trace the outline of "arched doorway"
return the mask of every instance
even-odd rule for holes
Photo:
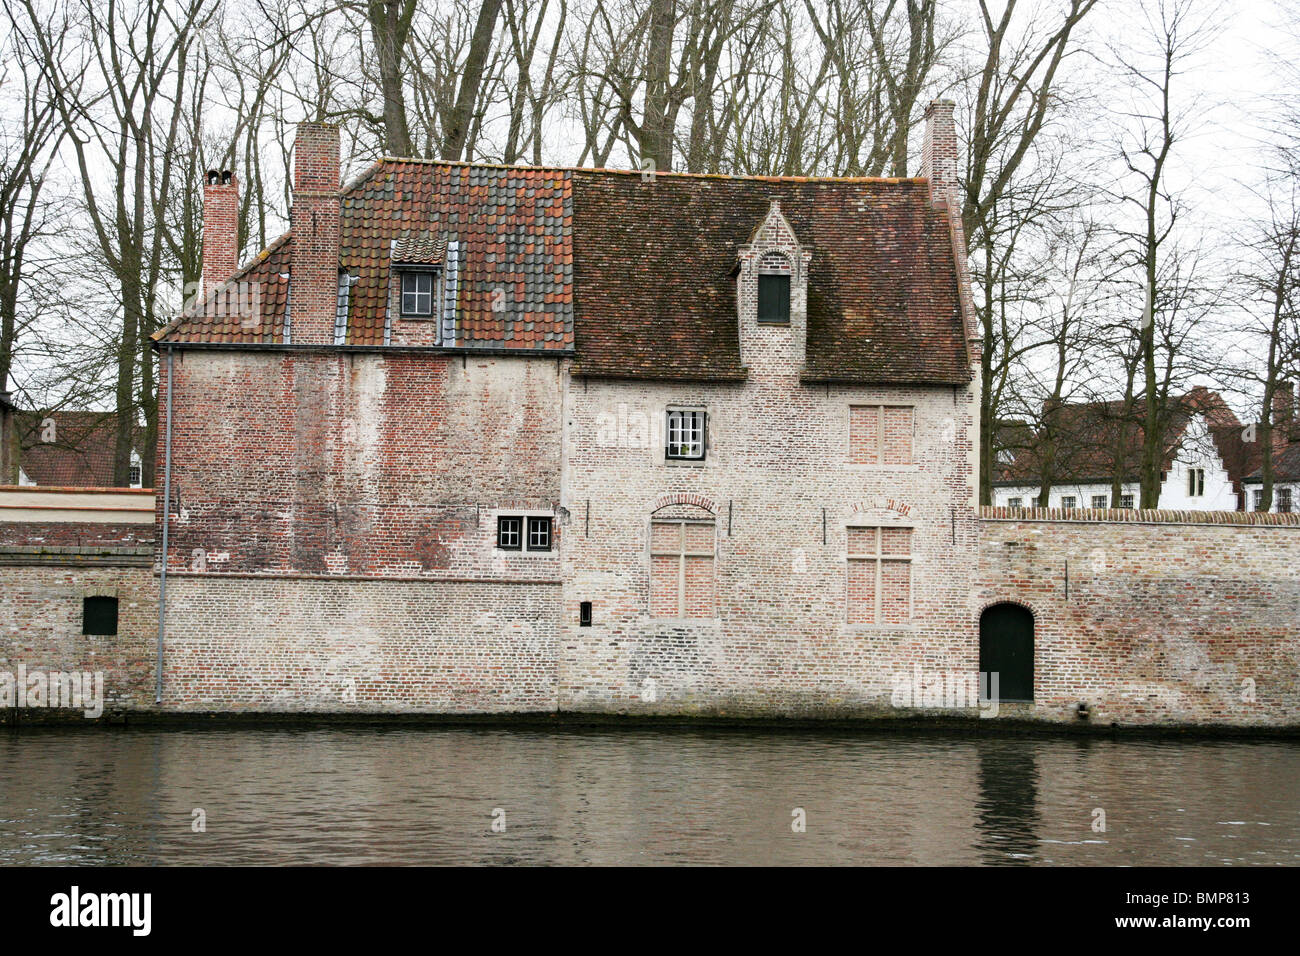
[[[985,609],[980,618],[979,670],[982,674],[998,674],[998,698],[1002,701],[1032,701],[1034,697],[1034,620],[1032,612],[1018,604],[1000,603]]]

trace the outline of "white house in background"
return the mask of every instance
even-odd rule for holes
[[[1198,410],[1174,415],[1168,430],[1159,508],[1171,510],[1238,510],[1240,505],[1241,460],[1240,423],[1216,393],[1197,388],[1180,400],[1183,407]],[[1118,419],[1113,414],[1115,403],[1063,405],[1057,422],[1061,432],[1048,507],[1069,509],[1136,508],[1141,500],[1138,473],[1142,432],[1140,425],[1130,425],[1124,455],[1124,479],[1119,498],[1111,501]],[[1042,469],[1036,446],[1021,449],[1005,449],[999,454],[1000,469],[993,483],[993,505],[1010,507],[1037,507]],[[1019,433],[1037,439],[1027,428]]]
[[[1275,452],[1273,500],[1269,511],[1276,513],[1289,513],[1300,509],[1300,439],[1293,439]],[[1256,469],[1243,480],[1246,496],[1246,505],[1251,510],[1259,510],[1262,503],[1263,488],[1262,469]]]

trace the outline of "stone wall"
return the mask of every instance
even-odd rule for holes
[[[1077,721],[1077,703],[1088,703],[1093,723],[1131,725],[1169,724],[1300,725],[1300,516],[1279,514],[1113,511],[1074,513],[1067,519],[1059,510],[985,508],[981,522],[978,604],[981,609],[999,602],[1019,603],[1033,612],[1035,620],[1035,703],[1011,712],[1038,720]]]

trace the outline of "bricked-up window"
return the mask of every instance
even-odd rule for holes
[[[550,551],[552,539],[551,517],[528,517],[527,522],[527,551]]]
[[[402,277],[401,311],[404,316],[431,316],[433,308],[433,274],[429,272],[403,272]]]
[[[1278,513],[1290,513],[1292,510],[1292,489],[1288,488],[1276,488],[1277,506]]]
[[[653,617],[686,618],[706,618],[715,616],[714,566],[715,556],[715,524],[711,521],[685,520],[654,520],[651,525],[650,554],[650,612]]]
[[[912,529],[903,527],[848,527],[847,619],[850,624],[904,624],[912,618],[911,555]]]
[[[523,517],[514,517],[502,516],[498,518],[497,547],[503,550],[521,550],[522,546],[523,524]]]
[[[1093,495],[1091,501],[1091,507],[1094,509],[1107,509],[1107,496],[1103,495]]]
[[[850,408],[850,426],[849,431],[850,461],[855,464],[880,465],[912,465],[914,408],[907,406],[873,405],[855,405]]]
[[[667,459],[676,460],[703,461],[706,453],[707,413],[701,410],[668,410],[666,424],[666,441],[665,454]]]
[[[93,596],[83,598],[83,623],[82,634],[87,635],[102,635],[109,636],[116,635],[118,631],[118,598],[110,596]]]
[[[1188,497],[1200,497],[1204,496],[1205,480],[1205,468],[1193,468],[1188,470]]]

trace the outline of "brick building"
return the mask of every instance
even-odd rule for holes
[[[386,158],[340,185],[337,129],[306,123],[297,132],[290,232],[238,269],[233,238],[238,185],[230,174],[209,173],[205,193],[204,296],[154,338],[162,367],[157,513],[162,708],[171,710],[468,713],[556,712],[851,717],[977,709],[958,685],[982,671],[1003,673],[1007,713],[1054,721],[1296,723],[1300,711],[1294,629],[1300,598],[1294,571],[1300,524],[1292,515],[1198,518],[1187,512],[1014,513],[977,507],[978,346],[958,212],[953,104],[929,109],[921,175],[914,179],[809,179],[505,167]],[[1243,674],[1260,681],[1258,704],[1231,699]],[[1167,562],[1158,558],[1171,532],[1189,542]],[[1222,559],[1249,563],[1248,579],[1219,566]],[[1188,604],[1185,593],[1203,585],[1212,599]]]
[[[877,691],[882,678],[861,665],[874,645],[905,643],[916,660],[969,659],[974,647],[976,341],[955,204],[957,156],[951,104],[936,103],[929,116],[923,177],[897,180],[725,177],[384,160],[340,187],[337,130],[317,123],[299,127],[290,232],[238,271],[231,241],[237,184],[230,175],[208,175],[204,299],[154,338],[163,358],[170,437],[160,442],[157,474],[171,476],[157,519],[167,512],[165,700],[180,707],[337,706],[443,710],[658,709],[750,707],[785,712],[849,705]]]

